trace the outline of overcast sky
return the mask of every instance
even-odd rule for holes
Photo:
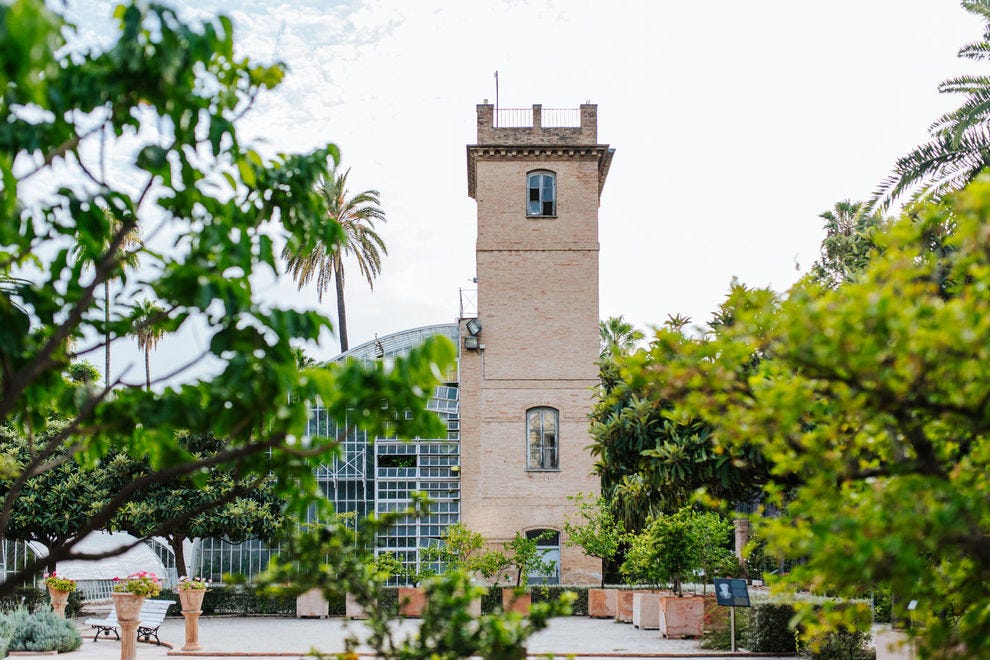
[[[617,149],[600,204],[601,318],[621,314],[644,329],[678,313],[706,323],[734,277],[748,284],[784,290],[815,261],[823,233],[818,215],[841,199],[865,199],[891,169],[896,158],[926,139],[928,124],[959,101],[937,94],[938,81],[975,68],[955,55],[962,44],[980,38],[982,23],[951,0],[834,0],[825,4],[782,0],[639,1],[541,0],[412,0],[272,3],[268,0],[200,0],[178,4],[187,18],[223,12],[233,17],[240,53],[260,62],[283,60],[290,70],[284,85],[262,102],[243,125],[247,135],[266,142],[265,151],[302,151],[331,141],[340,146],[352,191],[378,188],[389,222],[380,229],[390,251],[373,293],[353,270],[346,291],[351,346],[407,328],[456,320],[459,290],[474,276],[475,204],[467,195],[465,144],[475,143],[475,104],[495,99],[494,71],[500,72],[499,107],[575,108],[587,100],[599,105],[599,141]],[[71,12],[86,39],[107,35],[112,2],[69,0]],[[152,371],[164,371],[206,338],[166,338],[152,357]],[[286,278],[264,294],[300,308],[318,306],[314,287],[300,291]],[[115,369],[142,363],[132,341],[115,344]],[[337,339],[329,337],[308,352],[321,360],[337,354]],[[332,290],[321,305],[332,316]]]

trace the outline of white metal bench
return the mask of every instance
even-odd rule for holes
[[[145,642],[150,642],[153,636],[157,645],[161,645],[158,635],[158,630],[164,621],[168,608],[175,603],[170,600],[151,600],[145,599],[139,614],[139,623],[137,629],[138,639]],[[107,637],[112,633],[119,641],[119,623],[115,609],[112,609],[108,617],[104,619],[89,619],[84,622],[97,630],[92,641],[97,642],[101,633]]]

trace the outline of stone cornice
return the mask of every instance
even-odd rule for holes
[[[511,160],[522,159],[535,162],[586,159],[593,159],[598,161],[599,180],[598,193],[600,197],[608,172],[614,152],[614,150],[607,145],[467,145],[467,154],[468,191],[471,198],[475,198],[476,190],[476,161],[481,160]]]

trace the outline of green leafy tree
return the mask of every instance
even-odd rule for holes
[[[627,529],[633,531],[641,530],[650,517],[662,513],[673,513],[689,503],[700,488],[711,496],[733,503],[752,499],[768,476],[769,466],[762,452],[753,444],[733,447],[731,452],[714,440],[711,424],[700,418],[674,411],[672,403],[652,395],[651,385],[646,380],[633,380],[626,376],[626,370],[647,371],[660,358],[655,342],[651,342],[651,350],[611,357],[614,379],[605,382],[591,415],[592,455],[596,458],[595,469],[602,478],[603,494],[615,503],[617,514]],[[684,333],[685,318],[675,317],[668,320],[660,335]]]
[[[176,521],[163,535],[173,550],[179,577],[187,575],[183,543],[188,539],[215,537],[234,543],[252,539],[272,541],[291,521],[283,512],[284,502],[276,495],[274,474],[243,477],[226,465],[219,465],[193,475],[157,483],[142,491],[122,507],[111,523],[112,527],[142,538],[152,535],[162,520]],[[226,442],[210,434],[196,436],[183,433],[179,443],[197,460],[204,461],[224,450]],[[128,466],[132,480],[148,473],[148,465],[143,462],[133,462]]]
[[[315,277],[319,301],[333,280],[336,291],[338,330],[341,352],[348,350],[344,293],[345,277],[344,260],[349,255],[353,256],[361,274],[373,289],[374,278],[381,272],[381,256],[388,253],[385,244],[374,228],[375,221],[386,222],[385,214],[380,205],[380,196],[378,190],[367,190],[350,197],[347,185],[348,170],[342,173],[334,169],[317,187],[328,217],[342,229],[343,236],[339,243],[319,243],[304,251],[298,251],[288,245],[281,254],[291,274],[301,288]]]
[[[688,506],[672,514],[660,514],[650,519],[643,531],[630,537],[630,547],[620,571],[632,582],[644,581],[657,585],[669,583],[676,596],[683,596],[683,581],[695,570],[701,568],[701,543],[695,528],[694,513]]]
[[[483,535],[468,528],[459,522],[446,528],[438,543],[420,549],[420,560],[428,565],[439,564],[444,572],[453,571],[462,571],[469,575],[480,573],[486,580],[491,578],[508,565],[508,559],[500,552],[486,549],[486,543]]]
[[[97,513],[128,480],[127,461],[120,456],[110,457],[97,468],[82,471],[76,463],[63,457],[55,458],[50,466],[22,483],[19,495],[6,513],[7,521],[4,538],[8,540],[40,542],[48,551],[48,558],[57,557],[60,549],[85,534],[89,529],[90,518]],[[0,451],[7,461],[13,462],[6,470],[14,475],[21,474],[23,467],[31,462],[33,444],[46,442],[46,437],[29,439],[21,435],[10,425],[4,425],[0,430]],[[46,433],[57,434],[67,422],[52,422]],[[12,480],[0,480],[0,496],[6,496]],[[54,572],[56,561],[50,558],[45,565],[46,570]]]
[[[0,3],[0,87],[0,183],[0,423],[27,442],[27,455],[17,454],[17,471],[4,480],[0,505],[0,537],[9,538],[16,508],[31,480],[73,465],[84,482],[113,455],[141,456],[148,461],[148,472],[114,490],[106,503],[90,509],[86,524],[45,559],[32,562],[0,584],[0,597],[8,595],[52,561],[93,558],[75,547],[88,530],[105,529],[123,505],[151,486],[225,464],[245,481],[273,472],[275,492],[286,501],[288,513],[302,517],[314,508],[324,517],[331,514],[316,485],[311,462],[332,460],[338,446],[334,438],[306,437],[307,402],[319,397],[332,419],[348,418],[369,434],[434,437],[444,428],[424,406],[440,375],[454,359],[454,349],[446,340],[429,340],[392,365],[349,363],[317,368],[297,366],[293,347],[316,342],[331,320],[316,312],[287,310],[262,300],[253,287],[257,275],[279,271],[277,241],[299,254],[336,243],[344,234],[338,223],[328,221],[316,182],[328,179],[339,152],[330,144],[302,154],[263,155],[241,140],[237,125],[262,94],[282,83],[283,67],[258,65],[235,53],[233,25],[225,16],[189,25],[167,6],[130,3],[116,9],[117,34],[105,47],[65,50],[76,29],[41,0]],[[176,369],[180,384],[155,392],[136,387],[115,388],[113,395],[63,377],[75,360],[103,347],[93,337],[124,337],[137,323],[136,301],[149,297],[170,311],[169,328],[179,332],[194,324],[209,341],[188,366],[207,360],[214,366],[206,377]],[[124,240],[144,219],[153,219],[158,235],[169,237],[167,254],[139,246],[137,268],[124,270]],[[224,438],[224,448],[208,457],[196,457],[177,439],[175,428]],[[121,278],[114,302],[122,312],[107,322],[97,294],[113,278]],[[164,535],[184,520],[162,520],[149,534]],[[411,415],[395,416],[381,410],[382,399]]]
[[[608,565],[618,553],[625,536],[625,528],[623,522],[614,515],[612,503],[603,496],[593,497],[578,493],[579,495],[567,498],[577,505],[576,517],[568,517],[564,524],[568,545],[581,547],[588,556],[599,558],[602,562],[601,586],[604,588]]]
[[[547,539],[552,532],[547,531],[531,536],[517,531],[513,539],[504,544],[507,555],[507,565],[514,567],[516,575],[515,586],[518,589],[528,584],[531,575],[545,575],[553,573],[556,568],[555,562],[546,558],[544,553],[539,547],[540,542]]]
[[[897,160],[893,172],[879,187],[871,202],[884,208],[906,193],[921,199],[938,199],[948,192],[961,189],[990,164],[990,77],[978,75],[961,75],[944,81],[939,86],[939,93],[964,95],[964,99],[958,108],[939,117],[929,128],[931,139]],[[990,60],[990,0],[962,0],[962,8],[986,21],[983,37],[979,40],[965,45],[959,51],[960,57],[981,62]]]
[[[774,465],[764,498],[781,510],[780,517],[754,520],[773,554],[800,561],[778,587],[810,586],[813,590],[852,597],[888,584],[895,596],[893,616],[900,621],[910,600],[919,602],[912,616],[927,654],[977,658],[990,653],[990,596],[984,586],[990,581],[990,521],[987,516],[987,473],[990,466],[990,256],[990,182],[980,179],[940,204],[917,207],[876,237],[881,249],[857,279],[831,290],[810,279],[798,283],[785,297],[768,290],[736,288],[726,305],[734,322],[703,338],[662,331],[653,347],[654,361],[627,370],[630,382],[652,391],[655,399],[676,402],[677,409],[709,421],[720,446],[730,453],[746,443],[757,443]],[[846,610],[802,610],[805,618],[826,626],[838,626]],[[937,254],[930,249],[934,235],[948,248]],[[754,368],[752,355],[766,356]]]

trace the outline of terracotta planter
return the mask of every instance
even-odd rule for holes
[[[136,660],[137,629],[140,618],[140,613],[145,597],[141,595],[124,592],[112,592],[111,595],[119,624],[121,644],[121,651],[120,656],[121,660]]]
[[[668,638],[701,637],[703,633],[704,611],[704,600],[701,596],[689,597],[664,596],[660,598],[659,629],[662,636]]]
[[[298,595],[296,599],[296,618],[327,618],[329,615],[329,603],[324,597],[321,589],[317,588],[313,588]]]
[[[644,630],[652,630],[659,629],[661,595],[653,593],[633,593],[632,622],[635,627]]]
[[[622,623],[632,623],[633,595],[638,592],[634,590],[618,590],[616,594],[616,602],[615,621]]]
[[[612,588],[608,589],[588,589],[588,614],[590,618],[614,618],[616,615],[616,605],[617,589]]]
[[[400,587],[398,592],[399,610],[399,615],[402,616],[415,618],[422,617],[427,602],[425,590],[419,587]]]
[[[182,612],[197,612],[202,610],[202,605],[206,591],[205,589],[180,589],[178,592]]]
[[[514,588],[502,588],[502,599],[503,611],[508,612],[516,612],[525,615],[530,614],[532,594],[527,590],[518,589]]]
[[[141,608],[145,599],[144,595],[122,592],[113,592],[111,594],[118,621],[139,621],[139,617]]]
[[[56,589],[49,586],[48,589],[53,610],[56,615],[62,618],[65,616],[65,610],[70,592]]]

